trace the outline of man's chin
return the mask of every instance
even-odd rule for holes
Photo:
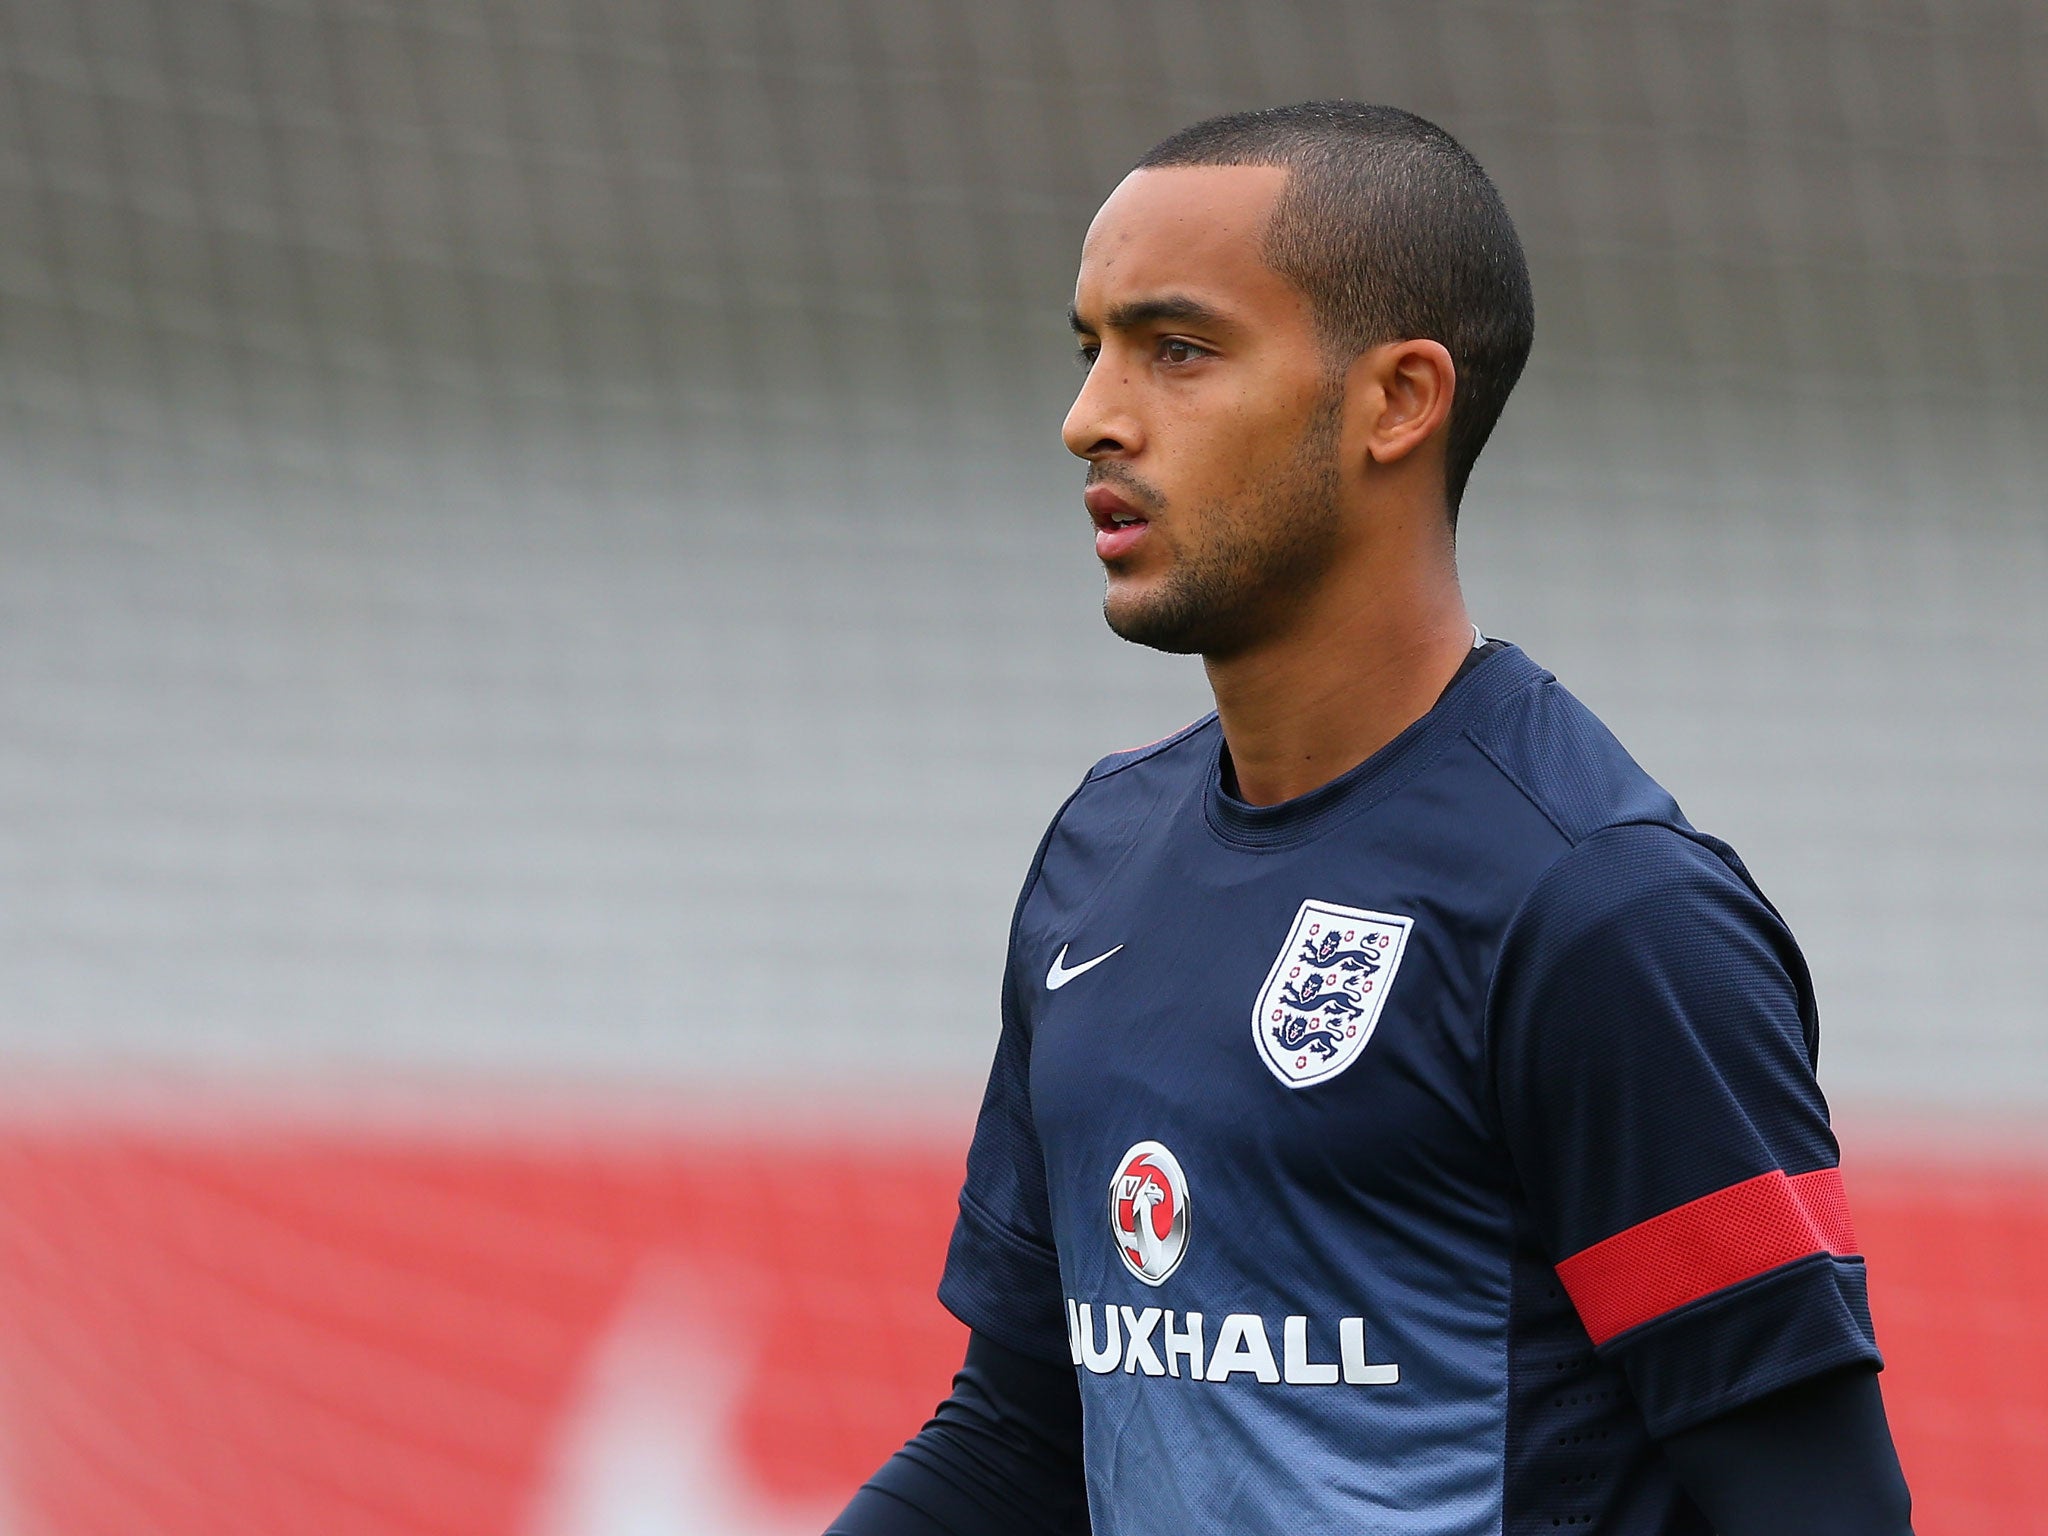
[[[1171,654],[1197,654],[1205,649],[1206,626],[1182,604],[1176,603],[1170,594],[1121,592],[1119,583],[1113,576],[1103,602],[1103,615],[1108,626],[1120,639]]]

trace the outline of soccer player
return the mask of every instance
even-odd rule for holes
[[[1815,999],[1795,941],[1729,846],[1695,829],[1595,718],[1529,656],[1471,626],[1453,560],[1459,498],[1531,347],[1533,305],[1518,236],[1480,165],[1440,128],[1389,108],[1323,102],[1212,119],[1166,139],[1112,192],[1085,237],[1072,316],[1087,374],[1063,432],[1085,475],[1110,627],[1130,641],[1203,657],[1217,711],[1165,741],[1103,760],[1057,814],[1030,867],[1013,921],[999,1041],[939,1295],[972,1332],[952,1396],[834,1523],[841,1536],[1324,1533],[1901,1536],[1910,1510],[1877,1387],[1878,1354],[1816,1062]]]

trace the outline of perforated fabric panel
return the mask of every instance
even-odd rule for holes
[[[1650,1443],[1643,1418],[1618,1361],[1600,1358],[1578,1321],[1568,1294],[1526,1230],[1514,1256],[1509,1411],[1505,1448],[1504,1536],[1543,1536],[1562,1528],[1638,1530],[1664,1528],[1664,1536],[1707,1536],[1707,1522],[1677,1489],[1665,1458]]]

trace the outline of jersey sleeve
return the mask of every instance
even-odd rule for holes
[[[1864,1273],[1843,1195],[1838,1150],[1815,1074],[1817,1028],[1807,968],[1781,919],[1724,852],[1664,825],[1626,825],[1596,832],[1561,857],[1529,893],[1503,941],[1489,1000],[1489,1042],[1502,1128],[1539,1236],[1597,1351],[1621,1364],[1653,1433],[1664,1437],[1837,1366],[1880,1363],[1868,1311]]]
[[[971,1329],[1016,1352],[1049,1362],[1071,1363],[1042,1152],[1037,1134],[1030,1093],[1030,1033],[1018,995],[1013,919],[1010,956],[1002,987],[1002,1029],[968,1155],[967,1170],[939,1293],[941,1303]],[[1017,907],[1020,917],[1036,879],[1046,848],[1042,842]]]

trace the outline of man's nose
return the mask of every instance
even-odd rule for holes
[[[1062,426],[1062,439],[1071,453],[1092,462],[1109,457],[1132,457],[1140,446],[1140,434],[1135,419],[1116,397],[1111,370],[1099,361],[1083,384]]]

